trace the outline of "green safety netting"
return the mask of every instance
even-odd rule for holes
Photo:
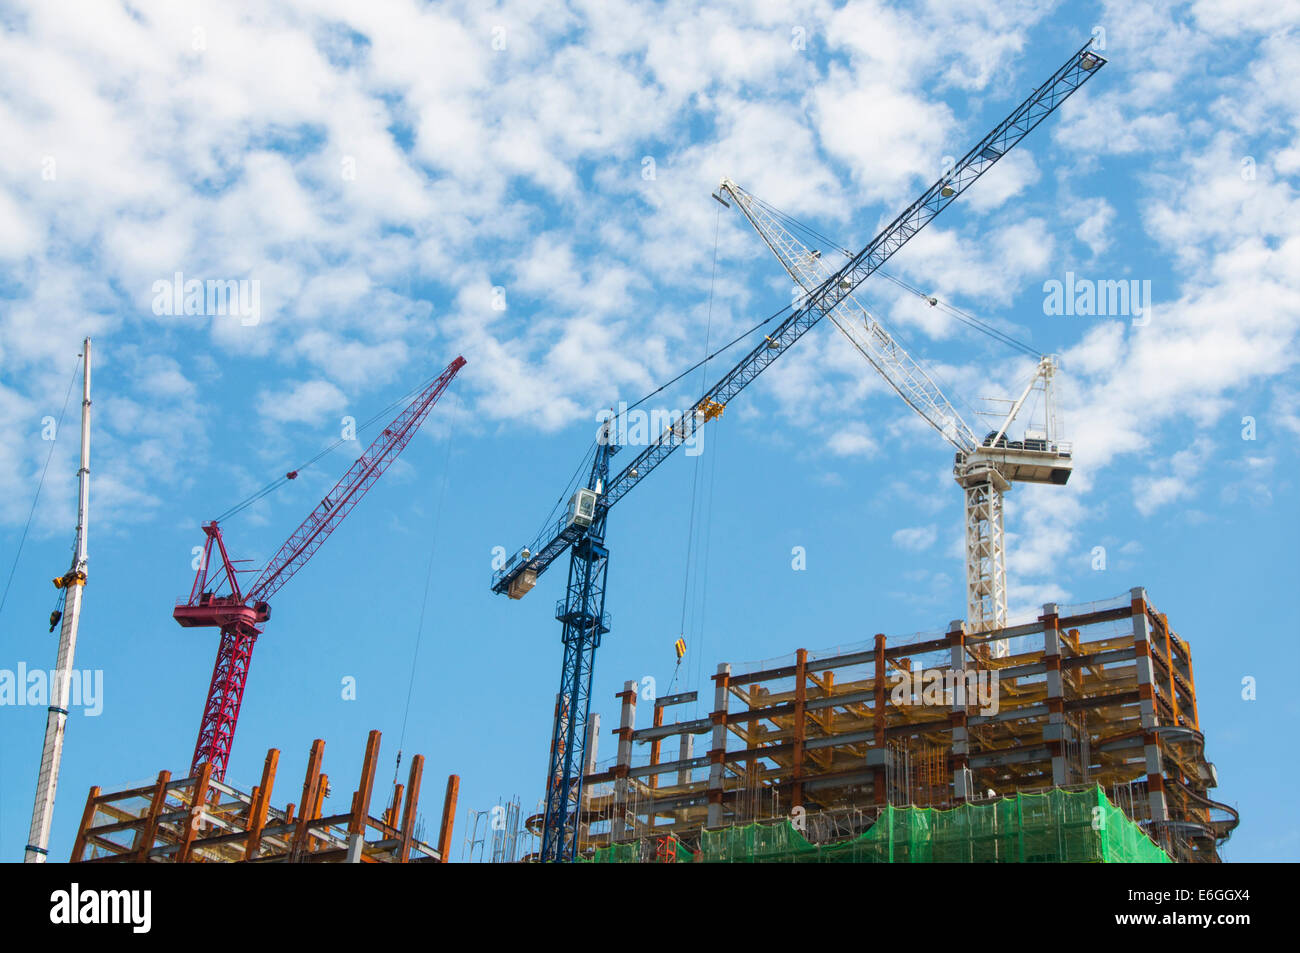
[[[1135,862],[1170,863],[1170,858],[1096,788],[1075,793],[1058,789],[1036,794],[1018,794],[987,804],[960,806],[950,810],[890,806],[884,809],[873,826],[855,839],[820,846],[809,842],[788,820],[771,824],[750,824],[701,833],[698,854],[678,846],[675,862],[895,863],[963,862]],[[631,863],[655,858],[650,844],[634,842],[596,849],[593,862]]]

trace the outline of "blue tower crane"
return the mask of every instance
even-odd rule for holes
[[[517,600],[534,587],[539,576],[566,551],[571,550],[567,590],[556,606],[556,619],[563,624],[564,661],[552,736],[540,856],[542,861],[573,861],[577,854],[587,727],[595,652],[610,627],[605,598],[609,553],[604,534],[609,510],[748,385],[1041,122],[1107,62],[1090,49],[1090,40],[928,189],[839,270],[806,294],[788,316],[693,405],[692,410],[670,421],[656,439],[611,480],[609,461],[618,452],[611,420],[604,423],[587,480],[571,497],[566,513],[531,546],[517,551],[493,577],[491,590]]]

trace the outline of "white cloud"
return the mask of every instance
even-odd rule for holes
[[[1111,238],[1109,231],[1116,214],[1114,207],[1103,196],[1081,201],[1075,205],[1076,212],[1082,219],[1075,231],[1075,238],[1087,245],[1094,258],[1110,248]]]
[[[1135,506],[1142,515],[1149,516],[1159,508],[1173,502],[1193,496],[1195,491],[1193,481],[1206,465],[1212,448],[1211,442],[1205,437],[1196,439],[1192,445],[1175,453],[1166,461],[1157,462],[1152,465],[1153,475],[1134,479]]]
[[[898,547],[916,552],[922,551],[931,547],[937,538],[937,530],[935,526],[916,527],[899,529],[892,534],[892,541]]]
[[[881,81],[866,80],[856,75],[834,69],[813,95],[819,136],[827,151],[847,165],[865,200],[883,200],[895,204],[922,181],[928,183],[940,178],[947,132],[954,122],[950,108],[892,87]]]
[[[1020,195],[1027,189],[1040,181],[1041,173],[1029,148],[1022,146],[1001,159],[981,177],[978,188],[972,188],[962,200],[971,211],[982,213],[999,208],[1010,199]]]
[[[838,456],[859,456],[870,457],[875,455],[878,449],[878,445],[864,425],[853,423],[832,433],[827,443],[828,447],[832,453]]]
[[[307,380],[277,391],[265,391],[258,396],[259,413],[268,420],[280,423],[305,423],[321,425],[327,415],[332,415],[346,408],[346,397],[340,389],[325,381],[317,380]]]
[[[265,424],[320,423],[394,381],[424,377],[431,354],[465,353],[473,367],[451,405],[476,421],[553,432],[621,396],[641,396],[703,353],[705,321],[716,344],[784,303],[786,280],[738,217],[707,200],[722,174],[843,242],[860,245],[983,131],[983,119],[1035,83],[1034,27],[1052,11],[1028,3],[795,5],[575,3],[563,8],[508,2],[491,9],[452,3],[203,5],[204,51],[193,50],[194,11],[158,0],[131,6],[37,3],[0,36],[1,248],[14,289],[0,318],[0,411],[29,423],[61,401],[71,351],[86,332],[139,348],[122,366],[140,369],[104,407],[104,471],[124,514],[147,514],[165,494],[159,467],[169,440],[201,446],[230,361],[246,362],[277,382],[252,399]],[[1069,487],[1019,488],[1008,498],[1013,590],[1041,601],[1049,578],[1098,525],[1101,494],[1132,488],[1145,508],[1196,499],[1199,484],[1139,470],[1141,455],[1223,417],[1242,387],[1262,386],[1260,428],[1300,433],[1297,399],[1271,387],[1293,371],[1300,303],[1300,213],[1293,179],[1300,82],[1284,5],[1260,4],[1253,23],[1208,0],[1179,11],[1157,3],[1107,5],[1107,71],[887,266],[915,285],[1015,331],[1009,306],[1079,248],[1119,278],[1135,233],[1154,243],[1156,314],[1145,328],[1118,319],[1047,331],[1064,358],[1063,403],[1079,467]],[[936,441],[829,327],[809,336],[764,377],[763,391],[784,420],[834,456],[878,460],[882,443]],[[863,293],[956,395],[1008,394],[1023,379],[1024,362],[987,359],[949,315],[876,279]],[[253,329],[228,321],[159,319],[148,312],[149,283],[178,269],[200,277],[259,277],[266,319]],[[0,499],[29,500],[43,446],[0,441]],[[946,469],[903,498],[922,522],[958,499]],[[792,48],[791,24],[807,26],[808,51]],[[748,398],[727,417],[772,410]],[[9,525],[23,518],[21,501],[0,510]],[[505,286],[509,307],[492,308],[493,286]],[[179,430],[154,409],[172,400]],[[1244,155],[1258,164],[1254,181],[1240,177]],[[41,178],[45,155],[58,163],[54,181]],[[645,155],[655,159],[655,178],[641,177]],[[720,268],[712,282],[715,225]]]

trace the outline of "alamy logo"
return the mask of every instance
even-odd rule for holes
[[[139,890],[81,890],[78,883],[73,882],[68,890],[56,890],[51,895],[50,923],[58,925],[93,924],[97,925],[130,924],[134,933],[149,933],[151,926],[151,891],[147,889]]]
[[[703,451],[703,423],[720,412],[711,412],[698,408],[692,411],[657,409],[648,411],[636,408],[630,409],[625,401],[619,404],[617,409],[603,409],[597,412],[596,420],[599,425],[597,440],[600,445],[612,443],[618,446],[635,446],[648,447],[667,431],[672,432],[663,439],[664,444],[680,440],[686,456],[699,456]],[[693,415],[693,420],[688,420],[688,415]]]
[[[1134,326],[1145,326],[1150,320],[1152,306],[1151,283],[1150,279],[1108,280],[1077,279],[1073,271],[1066,271],[1065,280],[1049,279],[1043,283],[1044,300],[1043,314],[1057,316],[1130,316]]]
[[[260,279],[186,279],[183,272],[177,271],[172,278],[155,280],[152,286],[153,297],[152,308],[154,314],[160,316],[238,316],[242,326],[254,326],[260,322]]]
[[[33,706],[42,707],[55,704],[58,672],[40,669],[28,670],[25,662],[19,662],[17,670],[0,669],[0,706]],[[84,715],[95,717],[101,714],[103,707],[103,670],[71,670],[68,683],[62,696],[68,707],[82,707]]]
[[[968,697],[978,705],[980,716],[996,715],[999,709],[999,672],[987,670],[919,669],[914,672],[904,670],[896,674],[899,680],[891,687],[890,702],[899,707],[914,705],[937,707],[966,706]]]

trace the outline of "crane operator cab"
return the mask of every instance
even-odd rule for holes
[[[958,466],[970,470],[979,464],[991,465],[1010,481],[1065,485],[1073,469],[1071,444],[1050,441],[1045,431],[1026,430],[1022,440],[1008,440],[1006,434],[995,431],[988,432],[977,449],[965,454],[959,454]]]
[[[569,502],[567,526],[576,526],[584,528],[590,526],[594,519],[597,496],[596,491],[582,487],[574,493]]]

